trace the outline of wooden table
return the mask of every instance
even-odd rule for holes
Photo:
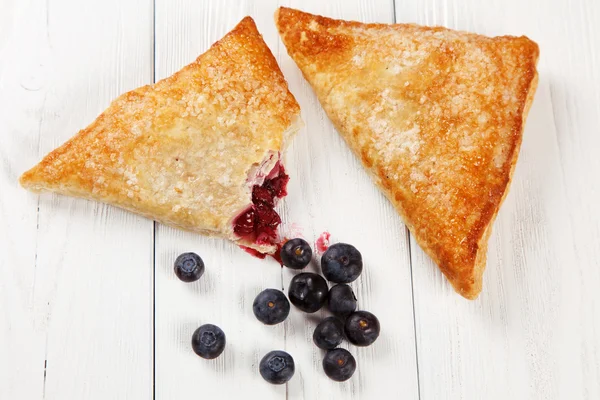
[[[0,400],[76,399],[460,399],[600,399],[600,393],[600,101],[600,2],[593,0],[309,0],[297,1],[113,0],[0,0]],[[287,288],[292,273],[273,262],[254,259],[227,242],[178,231],[107,205],[53,195],[36,196],[18,187],[17,176],[94,119],[120,93],[170,75],[207,49],[246,15],[252,15],[300,103],[305,124],[286,155],[291,178],[288,197],[281,207],[284,233],[298,232],[311,241],[327,229],[334,240],[354,243],[364,254],[366,269],[354,286],[361,308],[373,311],[381,319],[382,335],[373,347],[350,350],[357,356],[358,371],[348,383],[330,382],[321,369],[322,352],[312,344],[312,330],[321,314],[309,317],[293,309],[286,323],[271,327],[257,323],[250,308],[255,295],[265,287]],[[279,4],[340,18],[382,22],[410,22],[451,27],[491,35],[526,34],[541,45],[540,83],[526,129],[512,188],[494,226],[482,296],[472,303],[458,296],[419,247],[335,131],[279,39],[272,15]],[[264,352],[284,348],[296,358],[297,374],[286,386],[272,386],[261,380],[256,367]],[[190,350],[190,335],[201,323],[217,323],[227,333],[228,345],[223,356],[211,362],[200,359]],[[176,255],[193,250],[204,258],[208,271],[201,281],[185,286],[171,271]]]

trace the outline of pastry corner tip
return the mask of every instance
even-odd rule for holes
[[[254,20],[251,16],[246,16],[241,19],[233,29],[225,37],[232,34],[238,34],[246,32],[254,33],[258,33],[258,29]]]
[[[482,279],[475,278],[468,281],[469,282],[461,281],[457,282],[449,280],[455,292],[464,298],[468,300],[476,300],[479,296],[482,290]]]
[[[274,14],[276,19],[278,18],[280,14],[284,13],[288,13],[294,11],[293,9],[283,6],[279,6],[275,11],[275,13]]]
[[[282,25],[290,24],[290,21],[299,22],[298,20],[302,18],[307,15],[312,15],[297,9],[289,8],[284,6],[280,6],[274,13],[274,18],[276,26],[277,26],[281,32]]]
[[[22,173],[18,179],[18,182],[21,187],[27,190],[34,192],[40,192],[36,188],[33,177],[34,177],[37,166],[34,167]]]
[[[255,25],[255,23],[254,19],[250,16],[249,15],[242,18],[242,19],[238,24],[238,25],[247,24]]]
[[[479,289],[472,289],[468,291],[463,292],[459,292],[460,295],[466,299],[472,301],[477,300],[481,292],[481,287],[477,288]]]
[[[292,9],[282,6],[280,6],[275,10],[274,15],[274,21],[277,28],[281,33],[282,27],[282,23],[285,19],[285,15],[293,11]]]

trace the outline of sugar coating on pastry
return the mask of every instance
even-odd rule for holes
[[[339,132],[395,207],[420,245],[433,259],[458,292],[466,298],[475,298],[481,290],[490,227],[506,194],[519,151],[524,124],[537,84],[536,65],[539,53],[537,44],[525,37],[489,37],[437,27],[426,27],[410,24],[370,24],[332,19],[281,7],[275,17],[282,40],[291,56],[313,88],[320,102]]]
[[[301,126],[298,103],[290,92],[276,61],[250,17],[246,17],[229,33],[193,62],[168,78],[121,95],[92,123],[63,145],[49,154],[37,165],[23,174],[20,180],[23,186],[34,191],[48,191],[105,202],[129,210],[172,226],[204,234],[223,237],[265,253],[276,251],[276,237],[256,245],[254,235],[241,237],[234,232],[233,220],[252,205],[252,192],[255,185],[262,185],[250,175],[262,166],[270,171],[282,162],[281,157],[290,138]]]

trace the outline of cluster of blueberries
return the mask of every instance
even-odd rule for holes
[[[300,310],[309,313],[314,313],[327,304],[329,310],[333,315],[322,320],[314,330],[313,339],[316,346],[327,351],[323,361],[323,369],[327,376],[336,381],[344,381],[350,378],[356,370],[356,360],[349,351],[338,347],[344,338],[356,346],[369,346],[379,337],[380,327],[379,321],[372,313],[365,311],[356,311],[357,300],[349,284],[359,277],[363,268],[362,256],[354,246],[338,242],[327,249],[321,259],[321,270],[326,279],[335,284],[330,290],[324,277],[315,273],[304,272],[294,276],[289,285],[288,294],[289,300],[282,291],[275,289],[266,289],[257,295],[253,303],[253,312],[257,319],[267,325],[273,325],[283,322],[290,313],[290,302]],[[277,350],[267,353],[262,359],[259,366],[260,375],[268,382],[275,384],[283,384],[291,379],[295,371],[294,359],[286,352]],[[206,359],[212,359],[218,357],[224,349],[226,342],[225,334],[218,326],[206,324],[198,328],[192,336],[192,349],[199,356]],[[312,258],[312,249],[306,241],[300,238],[287,241],[282,247],[280,255],[283,264],[287,267],[297,270],[305,268]],[[205,267],[201,258],[196,253],[183,253],[176,259],[174,267],[176,275],[184,282],[192,282],[197,280],[203,275]]]

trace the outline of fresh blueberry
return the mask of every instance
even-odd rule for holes
[[[290,304],[284,293],[276,289],[264,289],[255,299],[253,305],[253,312],[257,319],[267,325],[274,325],[284,321],[290,313]]]
[[[175,273],[180,280],[184,282],[193,282],[197,280],[204,274],[205,268],[204,263],[200,256],[192,252],[187,252],[189,253],[184,253],[177,257],[174,264],[174,269]]]
[[[337,283],[350,283],[357,279],[361,274],[363,267],[362,257],[360,252],[353,246],[345,243],[338,243],[329,247],[327,251],[323,255],[321,259],[321,267],[323,274],[327,280]]]
[[[323,360],[323,368],[327,376],[332,380],[340,382],[348,380],[352,376],[356,369],[356,363],[355,359],[350,352],[342,348],[338,348],[327,351],[327,352]]]
[[[317,311],[322,307],[326,300],[328,292],[328,287],[324,278],[314,273],[300,273],[292,278],[288,291],[288,296],[292,304],[301,310],[308,313],[313,313]]]
[[[282,247],[280,254],[283,264],[292,269],[302,269],[308,265],[312,257],[312,250],[309,244],[304,240],[300,238],[296,238],[287,241]]]
[[[330,288],[328,300],[328,308],[330,312],[339,317],[345,317],[356,310],[357,306],[357,300],[350,286],[346,284],[338,284]]]
[[[344,328],[347,339],[353,344],[357,346],[367,346],[373,343],[378,337],[380,333],[380,323],[376,316],[369,312],[365,311],[358,311],[349,315],[345,323],[345,328]]]
[[[271,351],[264,356],[260,362],[259,369],[261,376],[268,382],[274,384],[283,384],[290,380],[294,374],[295,370],[295,366],[293,358],[287,352],[281,351]]]
[[[344,327],[342,322],[335,317],[328,317],[321,321],[314,330],[313,336],[313,340],[317,347],[326,350],[334,349],[342,342],[344,335]]]
[[[217,326],[210,324],[206,324],[199,327],[194,333],[192,337],[192,350],[199,356],[206,359],[213,359],[219,356],[223,352],[226,342],[226,338],[222,329]]]

